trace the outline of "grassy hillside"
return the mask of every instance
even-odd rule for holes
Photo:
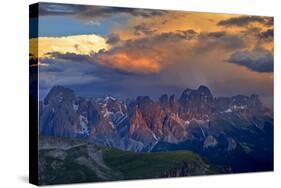
[[[175,176],[187,176],[208,174],[217,173],[217,169],[211,167],[198,156],[190,151],[161,152],[149,153],[139,153],[124,151],[108,148],[101,147],[78,140],[57,138],[53,137],[45,137],[40,140],[39,163],[40,184],[53,184],[76,183],[87,182],[110,181],[132,179],[155,178]]]
[[[108,166],[122,174],[124,179],[154,178],[161,177],[166,175],[173,176],[166,173],[170,171],[177,170],[181,171],[185,163],[188,164],[188,171],[186,175],[197,175],[209,173],[212,173],[208,166],[201,158],[190,151],[163,152],[151,153],[137,153],[117,150],[109,149],[104,149],[104,160]]]

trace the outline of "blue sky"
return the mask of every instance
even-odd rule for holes
[[[128,16],[118,16],[107,19],[100,22],[94,23],[83,21],[76,19],[70,16],[42,16],[39,20],[39,33],[38,33],[40,37],[61,36],[73,35],[90,34],[94,33],[103,36],[105,36],[111,33],[111,30],[114,26],[122,24],[126,24],[129,18]],[[32,17],[31,22],[37,22],[38,18],[33,18]],[[33,34],[32,38],[35,35]]]

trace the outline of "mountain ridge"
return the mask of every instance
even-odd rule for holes
[[[168,142],[175,143],[182,141],[188,138],[189,134],[186,130],[190,124],[198,124],[204,136],[204,131],[200,124],[208,124],[211,119],[222,114],[237,114],[249,119],[253,119],[253,124],[262,129],[263,124],[262,120],[263,110],[262,104],[257,95],[246,96],[238,95],[231,97],[224,97],[214,98],[207,86],[200,85],[197,90],[188,89],[184,90],[178,100],[174,95],[169,96],[165,94],[161,96],[158,101],[154,101],[147,96],[140,96],[131,102],[127,104],[110,96],[103,98],[90,98],[76,97],[73,90],[60,86],[56,86],[51,89],[40,108],[42,110],[40,117],[40,134],[47,135],[73,137],[91,137],[91,134],[95,135],[97,143],[105,137],[109,137],[106,141],[105,145],[109,144],[120,149],[130,149],[130,143],[136,147],[143,145],[141,150],[145,150],[145,146],[152,145],[160,139]],[[129,134],[124,136],[126,129]],[[119,130],[117,135],[116,130]]]
[[[50,91],[43,102],[40,102],[39,132],[41,136],[52,136],[84,139],[95,144],[127,151],[140,152],[173,151],[178,149],[183,150],[190,150],[200,154],[216,164],[223,162],[221,165],[231,166],[234,171],[242,171],[237,165],[244,157],[250,165],[255,160],[255,164],[266,159],[265,168],[272,168],[273,154],[273,119],[272,112],[265,108],[263,106],[257,95],[243,96],[245,95],[238,95],[231,97],[214,97],[208,87],[199,85],[198,89],[185,89],[178,99],[173,95],[169,96],[166,94],[161,95],[158,100],[153,100],[148,96],[140,96],[133,100],[122,101],[111,96],[87,98],[76,96],[73,90],[60,86],[55,86]],[[235,156],[232,158],[222,158],[215,155],[218,153],[222,156]],[[269,161],[263,156],[268,156]]]

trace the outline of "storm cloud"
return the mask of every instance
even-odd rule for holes
[[[268,26],[272,26],[273,24],[273,18],[271,17],[253,16],[238,16],[240,17],[235,17],[224,20],[223,20],[219,22],[218,23],[219,26],[236,26],[240,27],[247,26],[252,23],[259,23]]]
[[[240,51],[233,53],[229,59],[228,60],[229,63],[235,64],[237,65],[246,67],[251,70],[258,72],[273,72],[273,57],[272,53],[269,52],[264,50],[258,50],[254,51]]]
[[[139,16],[147,18],[154,16],[160,16],[166,13],[167,12],[162,10],[144,9],[137,9],[118,7],[96,6],[79,5],[71,4],[67,4],[51,3],[53,4],[45,3],[40,3],[38,8],[39,12],[33,11],[31,11],[30,16],[33,17],[37,17],[36,13],[39,13],[39,16],[54,16],[69,15],[84,20],[89,20],[103,18],[108,18],[114,16],[116,16],[116,14],[124,14],[134,16]]]
[[[265,31],[260,33],[260,38],[264,40],[268,40],[268,39],[272,40],[273,38],[274,33],[273,29],[269,29]]]

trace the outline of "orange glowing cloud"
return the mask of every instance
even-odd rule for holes
[[[97,56],[98,63],[108,67],[112,67],[117,69],[124,70],[130,72],[131,72],[154,73],[159,72],[161,68],[161,67],[158,61],[152,58],[146,57],[147,56],[141,57],[139,57],[134,54],[130,54],[126,52],[118,52],[116,53],[103,53]]]
[[[256,28],[258,31],[257,35],[262,32],[264,32],[273,27],[273,25],[261,23],[254,20],[249,19],[249,23],[245,26],[227,26],[219,23],[226,21],[226,20],[239,19],[248,16],[244,16],[233,14],[208,13],[196,12],[171,11],[158,17],[146,18],[134,17],[129,20],[126,27],[121,26],[117,26],[113,28],[112,32],[120,37],[121,40],[134,40],[159,35],[165,33],[174,33],[180,31],[193,30],[199,34],[214,32],[223,32],[230,35],[236,35],[240,37],[245,43],[245,49],[252,50],[256,48],[256,46],[261,46],[271,52],[273,48],[273,44],[272,40],[263,41],[259,40],[258,36],[253,35],[253,33],[244,33]]]

